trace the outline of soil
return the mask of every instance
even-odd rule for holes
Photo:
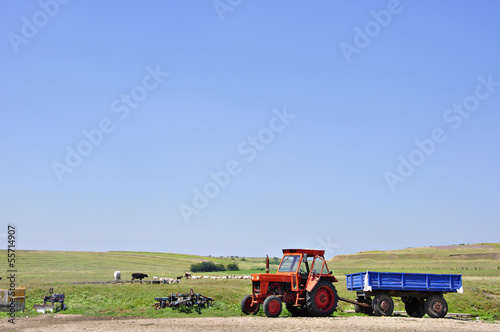
[[[187,318],[167,318],[163,319],[128,317],[91,317],[75,315],[49,314],[35,317],[23,318],[16,318],[16,324],[9,323],[7,319],[0,320],[0,331],[49,331],[53,332],[57,330],[70,332],[77,331],[284,331],[388,331],[473,331],[477,332],[488,331],[500,332],[500,322],[487,322],[452,318],[434,319],[429,318],[389,317],[363,317],[359,316],[351,317],[303,318],[270,318],[249,316],[241,317]]]

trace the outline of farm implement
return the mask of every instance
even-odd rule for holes
[[[44,313],[47,311],[52,312],[62,310],[66,310],[67,308],[64,302],[65,300],[65,294],[63,293],[55,293],[53,292],[53,288],[49,288],[49,295],[45,295],[43,301],[43,305],[36,304],[32,307],[37,310],[35,311]],[[56,306],[56,303],[59,303],[59,306]],[[46,304],[49,303],[51,304]]]
[[[173,293],[169,296],[165,297],[155,297],[155,301],[159,301],[153,305],[157,309],[169,307],[173,309],[181,308],[181,310],[185,310],[189,311],[194,308],[196,311],[200,312],[202,308],[208,308],[212,304],[213,298],[204,296],[199,293],[194,293],[191,288],[190,293]]]
[[[252,293],[244,297],[241,302],[241,309],[244,314],[257,314],[262,304],[264,313],[268,317],[276,317],[281,314],[283,303],[292,316],[329,316],[335,311],[339,300],[354,304],[356,312],[370,315],[385,316],[392,315],[394,308],[392,297],[401,297],[408,315],[412,317],[422,317],[426,314],[433,318],[442,318],[448,313],[448,306],[442,294],[450,292],[463,292],[461,275],[405,273],[375,272],[370,271],[346,275],[347,290],[357,292],[357,300],[352,300],[339,297],[335,288],[332,283],[338,281],[328,268],[324,255],[324,250],[300,249],[283,249],[283,256],[276,273],[269,273],[269,258],[266,259],[266,273],[252,274]]]

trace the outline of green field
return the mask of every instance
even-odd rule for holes
[[[27,287],[26,312],[18,315],[37,315],[33,308],[33,304],[41,303],[51,286],[58,293],[66,293],[66,302],[69,309],[63,313],[90,315],[167,317],[212,316],[240,316],[239,303],[242,297],[251,292],[251,282],[247,280],[182,280],[181,284],[72,284],[77,281],[101,281],[112,280],[114,271],[121,271],[123,279],[131,279],[131,273],[138,272],[148,273],[150,280],[153,276],[174,278],[189,271],[191,264],[207,261],[224,264],[237,263],[241,270],[236,272],[193,273],[199,275],[248,275],[252,273],[263,273],[265,258],[233,257],[210,257],[163,253],[135,252],[72,252],[50,251],[18,251],[16,259],[16,285]],[[392,251],[371,251],[333,257],[327,264],[340,281],[336,286],[340,296],[354,299],[356,295],[345,290],[345,274],[369,270],[378,271],[444,273],[463,274],[464,294],[445,294],[451,312],[469,313],[484,319],[500,319],[500,244],[478,244],[440,247],[411,248]],[[171,309],[153,310],[154,297],[168,295],[177,292],[187,292],[191,288],[204,295],[214,297],[215,307],[202,310],[201,314],[195,312],[186,313]],[[344,311],[354,308],[351,304],[340,302],[339,309],[334,315],[345,315]],[[0,282],[0,288],[8,288],[9,283],[5,277]],[[396,310],[404,310],[401,302],[395,298]],[[5,258],[8,253],[4,250],[0,252]],[[280,253],[269,253],[273,256],[281,256]],[[271,270],[276,269],[278,265],[271,265]],[[289,315],[285,308],[282,315]],[[6,317],[2,312],[0,317]]]

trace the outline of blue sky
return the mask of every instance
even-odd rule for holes
[[[80,250],[93,251],[126,250],[172,252],[207,255],[278,256],[284,247],[326,248],[328,256],[374,249],[380,250],[419,246],[499,241],[500,135],[499,4],[492,1],[286,1],[142,1],[1,1],[0,78],[0,228],[0,241],[4,242],[8,223],[17,226],[17,249]]]

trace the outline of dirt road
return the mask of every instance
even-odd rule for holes
[[[19,318],[15,324],[8,323],[6,319],[0,320],[0,331],[24,331],[28,332],[43,331],[65,331],[69,332],[84,331],[284,331],[373,331],[472,331],[476,332],[491,331],[500,332],[500,322],[492,323],[460,320],[451,318],[437,319],[425,318],[421,319],[404,317],[339,317],[317,318],[276,318],[254,317],[204,318],[176,318],[162,319],[117,317],[113,318],[93,317],[85,317],[77,315],[66,315],[56,314],[25,318]]]

